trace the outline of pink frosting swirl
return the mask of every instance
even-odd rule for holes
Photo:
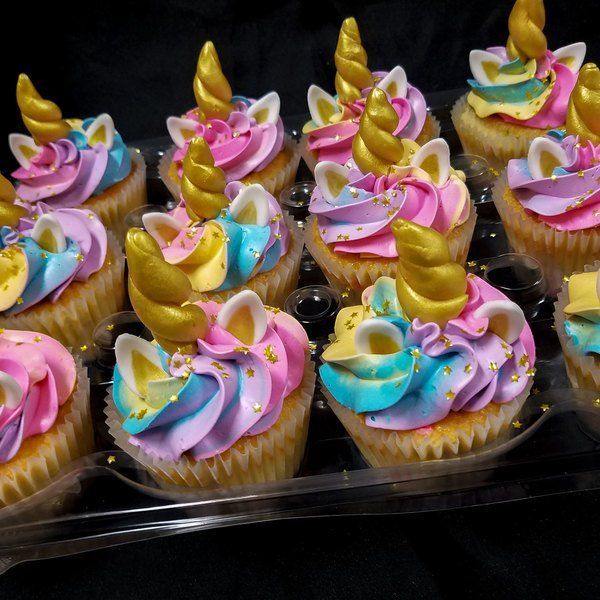
[[[74,388],[76,380],[76,369],[73,357],[59,342],[45,335],[32,332],[5,330],[0,335],[0,374],[2,374],[2,384],[5,389],[19,390],[16,395],[5,396],[5,401],[0,407],[0,464],[8,462],[16,455],[24,440],[29,437],[47,432],[55,423],[60,406],[64,404],[70,396]]]
[[[593,228],[600,225],[600,145],[594,145],[591,141],[580,142],[578,137],[568,136],[561,141],[549,134],[546,138],[561,146],[567,155],[568,163],[556,169],[551,177],[534,179],[528,167],[528,159],[514,159],[509,162],[507,170],[509,187],[527,212],[534,214],[547,225],[561,231],[574,231]]]
[[[282,149],[284,144],[284,130],[282,121],[279,117],[276,123],[257,123],[255,119],[247,115],[248,105],[243,101],[238,101],[226,121],[215,119],[199,120],[196,108],[189,111],[183,117],[195,122],[194,137],[203,137],[208,143],[215,160],[215,164],[224,171],[228,182],[239,180],[253,172],[263,170]],[[185,142],[184,146],[176,150],[173,157],[173,162],[176,166],[178,176],[182,178],[183,170],[182,164],[192,137]],[[248,100],[253,105],[256,100]]]

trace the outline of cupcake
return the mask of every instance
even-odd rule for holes
[[[15,203],[15,191],[10,182],[0,176],[0,274],[4,284],[0,297],[0,327],[5,328],[41,332],[84,354],[91,351],[93,330],[98,322],[113,313],[122,310],[125,298],[124,279],[124,260],[119,244],[92,211],[80,208],[52,208],[42,201],[22,206]]]
[[[316,187],[309,208],[311,213],[306,226],[306,246],[333,287],[337,288],[349,302],[359,302],[362,291],[371,285],[381,276],[395,277],[397,266],[397,254],[391,225],[399,219],[407,219],[440,232],[448,239],[452,259],[462,264],[466,259],[476,220],[476,213],[464,180],[464,174],[450,167],[448,144],[442,139],[431,140],[421,147],[412,140],[396,138],[393,134],[397,127],[398,117],[382,89],[373,88],[369,94],[352,147],[353,158],[345,165],[327,161],[319,162],[315,170]]]
[[[191,487],[213,487],[255,483],[290,478],[297,472],[304,452],[315,376],[309,353],[307,336],[298,322],[284,312],[265,307],[254,292],[247,290],[239,293],[223,304],[211,301],[187,303],[191,289],[188,278],[177,268],[165,262],[150,235],[140,230],[130,230],[125,241],[130,272],[129,289],[133,307],[142,321],[154,333],[154,344],[127,334],[117,338],[114,385],[107,400],[106,415],[110,433],[118,446],[147,468],[160,484],[173,484]]]
[[[325,349],[320,374],[329,405],[340,420],[369,464],[374,467],[390,466],[421,460],[451,458],[492,442],[508,428],[526,400],[534,372],[535,348],[531,331],[520,308],[480,278],[467,274],[463,268],[452,260],[446,239],[436,231],[405,220],[397,220],[393,226],[398,248],[399,266],[397,278],[382,277],[364,292],[361,305],[345,308],[338,314],[332,344]]]
[[[268,306],[282,307],[286,297],[295,289],[298,280],[303,242],[303,235],[288,215],[283,213],[274,197],[259,183],[245,185],[237,180],[227,183],[224,171],[217,166],[206,139],[199,137],[191,141],[182,166],[182,179],[180,203],[170,214],[150,213],[143,216],[144,226],[154,239],[165,260],[176,267],[189,278],[192,289],[191,300],[211,300],[224,302],[243,289],[254,290]]]
[[[600,256],[600,70],[589,62],[582,68],[569,102],[566,130],[553,130],[532,142],[526,159],[516,159],[509,162],[506,173],[496,183],[493,197],[511,245],[516,251],[526,253],[536,258],[542,265],[551,292],[558,291],[562,277],[581,270]]]
[[[215,46],[210,40],[203,45],[199,56],[193,86],[197,107],[192,108],[181,117],[170,116],[167,120],[167,127],[174,145],[162,158],[159,165],[159,175],[176,200],[179,199],[184,160],[191,140],[195,137],[201,137],[206,140],[215,159],[216,165],[224,171],[227,182],[240,181],[246,184],[259,183],[271,194],[277,197],[282,190],[294,182],[300,158],[296,143],[290,137],[285,135],[280,113],[280,98],[276,92],[270,92],[257,100],[232,94],[231,88],[222,70]]]
[[[396,137],[413,140],[422,145],[440,135],[440,126],[436,119],[428,112],[423,94],[408,82],[404,69],[400,66],[394,67],[390,72],[380,71],[371,72],[367,66],[367,55],[362,45],[356,20],[352,17],[343,20],[334,57],[336,68],[335,87],[337,95],[333,97],[316,85],[311,85],[308,91],[308,103],[311,120],[304,125],[303,132],[307,138],[303,145],[303,157],[312,172],[318,161],[329,161],[344,165],[352,156],[352,143],[359,130],[359,119],[365,109],[366,99],[373,85],[385,91],[397,116],[396,127],[392,132]]]
[[[108,114],[103,114],[95,118],[64,120],[57,104],[41,97],[26,74],[20,74],[17,85],[17,102],[25,125],[31,135],[13,134],[9,136],[10,149],[20,166],[11,176],[17,181],[17,193],[21,202],[34,204],[42,201],[54,209],[82,207],[91,210],[99,216],[102,222],[122,241],[125,231],[124,218],[128,212],[146,203],[145,163],[140,153],[127,149]]]
[[[452,119],[465,152],[485,157],[493,168],[501,170],[511,158],[525,157],[531,142],[551,129],[564,126],[567,112],[567,103],[585,56],[586,48],[585,43],[575,43],[552,52],[548,48],[544,33],[545,11],[542,0],[516,0],[508,21],[509,37],[506,46],[471,51],[469,60],[473,79],[467,80],[472,91],[458,100],[452,111]]]
[[[8,330],[0,331],[0,386],[2,401],[0,408],[0,508],[13,504],[47,486],[55,475],[70,462],[92,451],[93,435],[89,406],[89,382],[85,370],[59,342],[42,333]]]
[[[593,265],[587,265],[582,273],[573,274],[558,295],[558,300],[555,306],[555,319],[556,329],[562,348],[569,378],[573,387],[590,389],[600,391],[600,280],[599,275],[600,261],[596,261]]]

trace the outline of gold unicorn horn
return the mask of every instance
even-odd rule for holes
[[[71,130],[71,126],[63,119],[60,108],[53,102],[42,98],[26,74],[20,74],[18,80],[16,89],[17,103],[20,110],[24,124],[33,137],[35,142],[40,145],[44,145],[66,137]]]
[[[566,133],[579,136],[581,140],[590,141],[595,145],[600,144],[600,70],[594,63],[587,63],[580,70],[576,84],[572,91],[569,99],[566,123]]]
[[[424,323],[433,322],[443,328],[449,320],[457,317],[461,312],[468,301],[466,272],[461,266],[452,261],[446,238],[436,231],[399,218],[392,224],[399,260],[396,281],[396,288],[399,301],[407,317],[411,320],[418,318]]]
[[[193,139],[189,146],[183,161],[183,174],[181,182],[181,193],[184,200],[187,213],[192,221],[198,221],[215,218],[223,208],[228,207],[229,201],[223,193],[226,185],[226,178],[224,173],[219,167],[215,166],[215,162],[209,146],[204,138],[199,137]]]
[[[13,228],[17,227],[20,219],[28,214],[28,211],[23,207],[14,204],[16,193],[14,188],[10,181],[0,174],[0,227],[5,226]]]
[[[374,87],[370,92],[367,98],[365,109],[360,118],[359,129],[353,141],[352,150],[353,158],[360,170],[364,173],[372,173],[378,176],[389,174],[391,166],[403,162],[406,146],[393,134],[398,124],[399,119],[394,109],[388,101],[386,94],[383,90]]]
[[[213,42],[207,41],[202,48],[198,60],[193,84],[195,97],[198,106],[206,118],[214,118],[226,120],[233,109],[231,87],[222,71],[218,55]]]
[[[127,232],[125,247],[129,271],[129,293],[132,306],[142,322],[149,328],[158,343],[170,354],[177,352],[192,354],[197,351],[197,339],[203,338],[207,330],[207,317],[203,310],[195,304],[186,304],[192,291],[189,279],[179,268],[166,262],[156,241],[147,233],[141,229],[133,228]]]
[[[508,24],[509,36],[506,47],[509,58],[514,59],[518,57],[522,62],[526,62],[530,59],[537,59],[543,56],[547,49],[547,41],[543,31],[545,23],[545,12],[543,0],[516,0],[509,16]]]
[[[353,16],[343,20],[334,57],[336,68],[335,86],[340,102],[349,103],[361,98],[361,90],[373,84],[373,77],[367,66],[367,55],[362,45],[357,23]]]

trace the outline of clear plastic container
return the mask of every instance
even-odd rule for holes
[[[43,491],[18,504],[0,510],[0,573],[21,561],[65,555],[140,540],[229,525],[288,518],[303,518],[331,515],[418,512],[509,501],[571,491],[600,488],[600,393],[570,388],[552,318],[552,299],[545,296],[543,284],[536,276],[535,264],[522,257],[500,257],[509,250],[499,220],[480,216],[467,268],[497,284],[493,270],[508,266],[515,277],[503,277],[504,291],[523,304],[530,323],[537,343],[536,375],[531,396],[506,437],[473,453],[453,459],[416,463],[394,468],[368,469],[353,443],[328,406],[317,385],[313,405],[306,453],[297,478],[280,482],[215,490],[162,488],[126,454],[114,449],[104,423],[104,398],[111,381],[115,329],[149,336],[130,311],[111,317],[112,329],[99,323],[95,338],[98,359],[90,367],[92,413],[95,423],[97,452],[72,463]],[[300,288],[290,306],[298,308],[300,299],[318,298],[302,318],[313,317],[311,339],[323,340],[335,314],[335,298],[328,289],[318,287],[324,280],[314,270],[301,271]],[[459,93],[432,96],[430,104],[442,122],[444,134],[453,139],[444,116]],[[319,331],[317,314],[321,311],[326,322]],[[161,146],[154,139],[148,152],[158,152]],[[149,201],[164,205],[166,193]],[[317,310],[328,293],[327,310]]]

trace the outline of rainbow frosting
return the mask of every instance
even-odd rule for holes
[[[226,175],[216,164],[207,141],[203,138],[195,138],[191,144],[183,164],[181,203],[168,215],[157,213],[144,215],[144,226],[157,242],[167,263],[178,266],[188,277],[195,292],[231,290],[244,285],[252,276],[272,270],[289,250],[290,232],[284,221],[280,208],[274,197],[258,184],[246,186],[237,180],[226,184]]]
[[[308,339],[300,324],[287,314],[275,309],[266,309],[256,294],[248,290],[238,293],[224,304],[212,302],[185,303],[191,291],[190,283],[177,268],[165,262],[159,249],[148,234],[140,230],[130,230],[127,236],[126,249],[130,267],[130,297],[137,314],[155,336],[156,342],[152,344],[127,334],[117,339],[113,395],[115,406],[124,418],[123,427],[131,436],[130,443],[141,448],[145,453],[163,459],[177,461],[186,451],[196,460],[212,457],[230,448],[243,436],[257,435],[269,429],[278,419],[286,397],[301,384],[308,347]]]
[[[320,237],[338,253],[353,254],[364,257],[379,257],[392,258],[397,256],[392,226],[398,219],[406,219],[447,234],[469,218],[471,207],[469,193],[464,181],[464,173],[451,169],[448,144],[442,139],[434,139],[421,147],[414,141],[395,138],[397,115],[383,90],[374,87],[367,99],[366,108],[360,120],[359,130],[353,142],[353,157],[345,166],[326,161],[318,163],[315,169],[316,188],[311,199],[310,212],[317,216]]]
[[[505,121],[533,128],[547,129],[564,125],[567,111],[568,100],[577,78],[577,74],[584,60],[586,49],[585,43],[577,43],[552,51],[548,50],[546,39],[542,31],[545,23],[545,12],[542,0],[516,0],[509,18],[509,28],[510,36],[506,47],[491,47],[486,50],[473,50],[470,55],[470,65],[473,78],[468,80],[471,91],[468,96],[468,102],[480,118],[496,115]]]
[[[17,194],[22,201],[32,203],[43,201],[55,208],[70,208],[79,206],[93,196],[101,193],[111,186],[125,179],[131,171],[131,158],[109,115],[103,114],[98,117],[81,120],[63,120],[60,109],[52,102],[41,98],[28,77],[22,73],[17,84],[17,100],[25,124],[31,135],[13,134],[9,136],[10,149],[21,166],[11,174],[17,182]]]
[[[569,303],[563,310],[567,317],[564,322],[565,331],[571,340],[576,351],[581,354],[593,355],[600,360],[600,279],[596,270],[572,275],[569,279],[568,286]]]
[[[76,369],[73,357],[59,342],[43,334],[25,331],[3,330],[0,334],[0,386],[2,393],[2,401],[0,405],[0,464],[6,463],[16,456],[24,440],[32,436],[45,433],[54,425],[60,408],[70,397],[76,383]]]
[[[529,379],[535,372],[535,347],[533,337],[520,308],[497,290],[451,261],[446,241],[439,233],[402,219],[394,224],[400,259],[397,279],[382,277],[363,293],[362,305],[342,309],[336,321],[334,342],[324,351],[320,373],[325,387],[339,403],[357,413],[364,414],[367,427],[400,431],[425,428],[442,420],[452,411],[477,412],[490,403],[510,402],[525,390]]]
[[[176,147],[172,163],[179,177],[183,177],[183,162],[191,140],[196,137],[202,137],[208,143],[215,160],[215,164],[224,171],[228,182],[239,180],[254,172],[260,171],[270,164],[284,146],[284,129],[280,115],[280,100],[277,92],[270,92],[258,100],[232,95],[231,88],[221,69],[220,61],[213,43],[209,41],[205,43],[200,53],[194,83],[194,91],[198,106],[188,111],[181,117],[169,117],[167,124],[170,135]]]
[[[390,102],[397,115],[397,124],[392,134],[398,137],[414,140],[419,136],[425,123],[427,112],[425,98],[419,90],[407,82],[406,75],[402,67],[397,66],[389,72],[381,71],[370,72],[367,67],[367,55],[362,46],[357,24],[354,18],[346,18],[342,25],[335,54],[337,94],[333,97],[316,85],[310,87],[308,93],[308,104],[312,119],[303,126],[303,133],[308,134],[308,149],[316,153],[319,161],[330,161],[344,165],[352,156],[352,142],[358,131],[360,118],[365,109],[366,99],[374,85],[383,90],[389,95]]]

